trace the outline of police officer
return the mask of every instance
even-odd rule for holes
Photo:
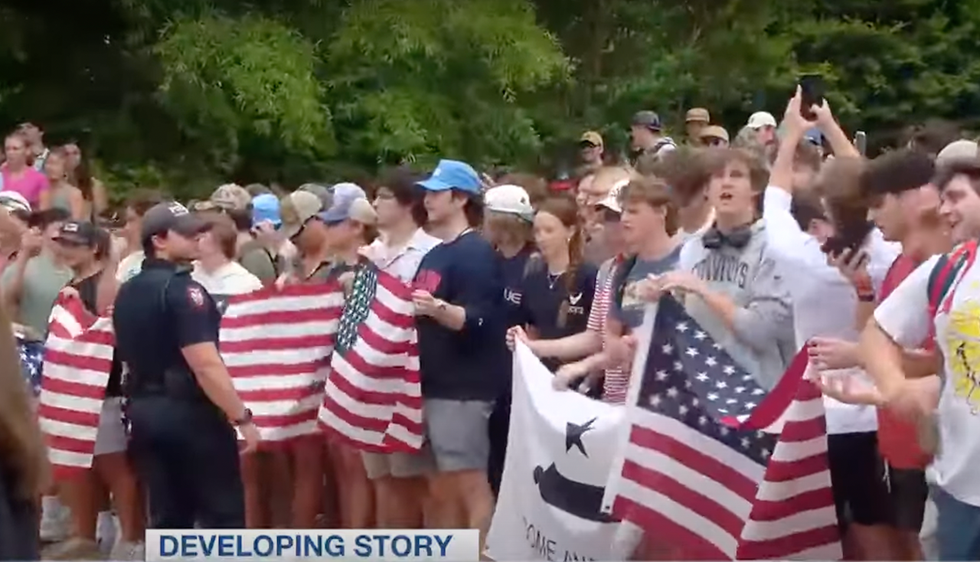
[[[202,286],[191,279],[189,264],[196,257],[198,237],[209,228],[207,223],[178,203],[168,202],[151,207],[142,218],[141,240],[145,258],[141,272],[120,287],[112,314],[118,353],[126,368],[124,386],[131,437],[130,448],[141,480],[147,486],[151,528],[192,529],[197,522],[202,528],[243,528],[245,524],[243,491],[235,426],[246,442],[245,453],[254,451],[260,439],[249,411],[238,396],[217,349],[220,316],[214,302]]]

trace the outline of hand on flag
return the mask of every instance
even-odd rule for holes
[[[515,343],[516,341],[520,341],[524,343],[528,343],[528,338],[526,333],[522,327],[518,326],[514,326],[509,328],[506,334],[506,345],[510,351],[514,351]]]
[[[257,451],[261,437],[257,428],[253,423],[250,422],[239,427],[239,432],[243,439],[245,444],[241,451],[243,455],[251,454]]]
[[[571,386],[572,382],[587,375],[588,371],[587,367],[582,361],[562,365],[556,372],[552,382],[553,388],[557,390],[566,390]]]
[[[418,290],[413,292],[411,296],[413,304],[415,308],[415,314],[419,316],[434,316],[440,308],[441,302],[430,293],[426,291]]]

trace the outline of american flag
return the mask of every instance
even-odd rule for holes
[[[39,423],[48,445],[49,459],[53,466],[55,478],[67,477],[75,471],[91,467],[102,407],[113,359],[114,336],[110,319],[89,313],[78,296],[63,290],[56,300],[49,321],[49,330],[45,345],[38,410]]]
[[[775,388],[767,393],[672,298],[663,298],[659,303],[637,400],[629,406],[629,438],[612,508],[613,515],[647,529],[652,539],[695,559],[841,559],[841,551],[828,465],[825,415],[820,391],[803,376],[808,360],[803,349]]]
[[[356,271],[341,321],[319,417],[323,429],[358,449],[373,452],[418,451],[423,442],[421,389],[411,289],[396,278],[380,270],[374,264],[364,263]]]
[[[253,420],[264,442],[275,443],[317,434],[317,411],[323,399],[330,358],[344,305],[344,294],[339,284],[333,281],[325,283],[287,285],[280,289],[273,287],[229,298],[221,323],[219,349],[241,399],[253,414]]]

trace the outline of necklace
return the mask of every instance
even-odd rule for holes
[[[564,272],[559,273],[555,274],[547,273],[547,277],[549,289],[553,290],[557,281],[563,276]]]

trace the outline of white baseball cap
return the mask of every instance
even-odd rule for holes
[[[964,159],[976,159],[980,154],[980,145],[976,142],[968,140],[958,140],[949,144],[938,153],[936,160],[936,165],[941,165],[946,164],[952,161]]]
[[[777,122],[773,115],[765,111],[761,111],[752,114],[747,122],[747,126],[752,129],[757,130],[765,126],[778,127]]]
[[[532,220],[534,214],[534,210],[530,202],[530,198],[525,189],[519,186],[507,184],[494,187],[486,191],[484,195],[484,201],[486,210],[499,213],[516,215],[527,220]]]
[[[622,205],[620,199],[621,193],[624,187],[629,184],[630,180],[629,178],[624,178],[613,185],[606,197],[604,198],[595,205],[598,207],[603,207],[619,214],[622,214]]]
[[[31,212],[31,206],[24,196],[14,191],[0,191],[0,205],[10,211],[18,211]]]

